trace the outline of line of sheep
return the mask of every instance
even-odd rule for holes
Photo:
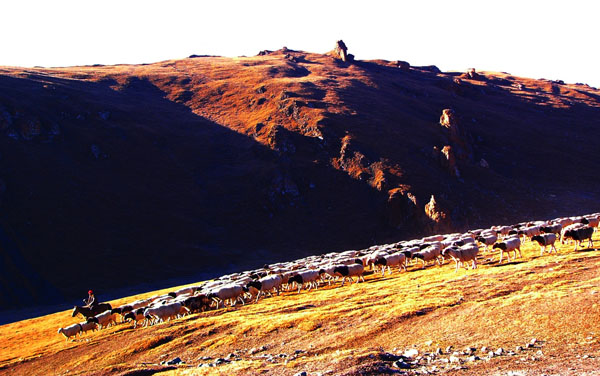
[[[133,322],[134,328],[141,324],[145,326],[167,321],[195,312],[201,312],[227,305],[234,307],[237,303],[259,302],[260,297],[278,295],[283,291],[316,289],[323,284],[329,285],[341,278],[341,287],[347,280],[351,283],[364,281],[363,274],[367,268],[384,276],[386,271],[390,274],[395,266],[399,271],[406,270],[409,263],[421,263],[423,268],[430,263],[442,265],[444,260],[453,260],[457,271],[463,265],[466,269],[470,263],[473,270],[477,267],[477,260],[487,252],[493,262],[493,250],[499,250],[501,264],[506,252],[509,263],[511,252],[514,259],[521,256],[521,244],[527,241],[539,243],[541,256],[548,246],[551,253],[556,251],[555,242],[574,241],[576,251],[582,241],[588,240],[588,247],[593,248],[592,236],[600,222],[600,213],[578,217],[558,218],[553,220],[522,223],[511,226],[498,226],[461,233],[429,236],[421,239],[375,246],[362,250],[352,250],[307,257],[295,261],[266,265],[260,269],[226,275],[199,285],[180,289],[167,294],[136,301],[116,308],[112,308],[98,315],[86,317],[86,321],[58,329],[67,339],[120,322]],[[72,312],[73,317],[82,312],[76,307]]]

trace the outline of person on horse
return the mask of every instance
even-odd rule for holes
[[[92,290],[89,290],[88,293],[88,298],[86,299],[84,299],[85,306],[89,308],[92,308],[93,305],[96,304],[96,299],[94,294]]]

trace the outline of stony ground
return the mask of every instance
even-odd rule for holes
[[[365,283],[342,286],[338,283],[308,292],[289,292],[251,304],[196,314],[155,326],[135,329],[129,324],[121,324],[68,341],[55,332],[58,328],[79,321],[65,311],[0,327],[0,374],[21,375],[94,375],[111,374],[134,375],[203,375],[208,374],[247,375],[251,374],[292,375],[304,372],[308,375],[448,374],[507,375],[600,375],[600,347],[599,340],[600,253],[595,249],[573,250],[573,245],[560,246],[558,254],[540,254],[536,247],[528,243],[523,248],[523,258],[509,263],[498,264],[497,257],[490,262],[491,254],[485,254],[478,269],[454,271],[453,264],[426,267],[412,266],[405,272],[384,276],[368,274]],[[112,302],[118,304],[158,292],[153,292]]]

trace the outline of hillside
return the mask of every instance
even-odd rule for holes
[[[409,266],[408,271],[384,276],[368,274],[364,283],[341,287],[339,282],[311,291],[289,292],[251,304],[193,314],[173,321],[136,329],[130,324],[120,324],[67,342],[56,329],[80,321],[67,311],[0,326],[0,374],[21,375],[41,374],[48,375],[206,375],[211,374],[244,375],[254,374],[291,375],[304,371],[311,375],[369,375],[392,374],[403,371],[410,375],[434,374],[439,375],[598,375],[600,354],[597,325],[600,314],[597,301],[600,285],[600,257],[596,249],[588,248],[573,251],[573,244],[559,246],[557,254],[539,254],[539,248],[528,241],[522,249],[523,257],[508,263],[488,260],[489,254],[481,257],[480,268],[455,272],[453,263],[429,267]],[[175,288],[124,298],[111,302],[116,305],[129,303],[136,299],[167,292]],[[176,365],[160,364],[178,357],[184,362]],[[600,237],[597,232],[594,238],[596,248]]]
[[[147,291],[177,277],[181,283],[314,253],[368,246],[424,234],[598,211],[600,199],[595,161],[600,145],[600,91],[585,85],[522,78],[495,72],[442,73],[434,67],[412,67],[403,62],[373,61],[344,62],[332,55],[282,49],[248,57],[231,58],[200,56],[151,64],[54,68],[0,68],[0,243],[5,255],[0,271],[0,309],[75,301],[91,287],[106,298],[116,297],[116,291]],[[452,109],[441,123],[442,110]],[[433,195],[436,205],[426,206]]]

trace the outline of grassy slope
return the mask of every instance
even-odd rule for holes
[[[66,342],[56,329],[77,321],[65,311],[0,327],[0,373],[14,375],[43,374],[98,374],[123,372],[140,368],[162,370],[164,375],[202,374],[206,373],[239,374],[261,373],[288,375],[302,370],[357,374],[377,363],[367,355],[394,348],[402,349],[415,346],[422,351],[453,345],[457,350],[468,346],[512,349],[528,342],[533,336],[544,343],[542,360],[522,361],[520,356],[495,358],[488,362],[465,363],[466,373],[495,374],[502,371],[523,369],[534,373],[591,374],[600,366],[595,358],[579,359],[577,355],[600,356],[597,325],[599,317],[597,299],[600,288],[600,255],[594,250],[572,251],[572,245],[559,247],[559,255],[542,255],[528,243],[523,249],[523,258],[510,264],[484,263],[477,270],[456,272],[448,263],[441,267],[415,268],[383,278],[367,275],[366,282],[340,288],[339,284],[300,294],[288,293],[245,306],[197,314],[151,327],[134,329],[125,324],[83,336],[82,340]],[[307,351],[285,365],[284,358],[271,363],[256,355],[246,354],[248,348],[268,346],[265,354],[293,353],[298,348]],[[200,364],[202,356],[223,357],[236,350],[241,351],[241,361],[213,368],[187,368]],[[180,356],[188,365],[170,371],[157,365],[159,361]],[[158,292],[153,292],[112,302],[118,304]]]

